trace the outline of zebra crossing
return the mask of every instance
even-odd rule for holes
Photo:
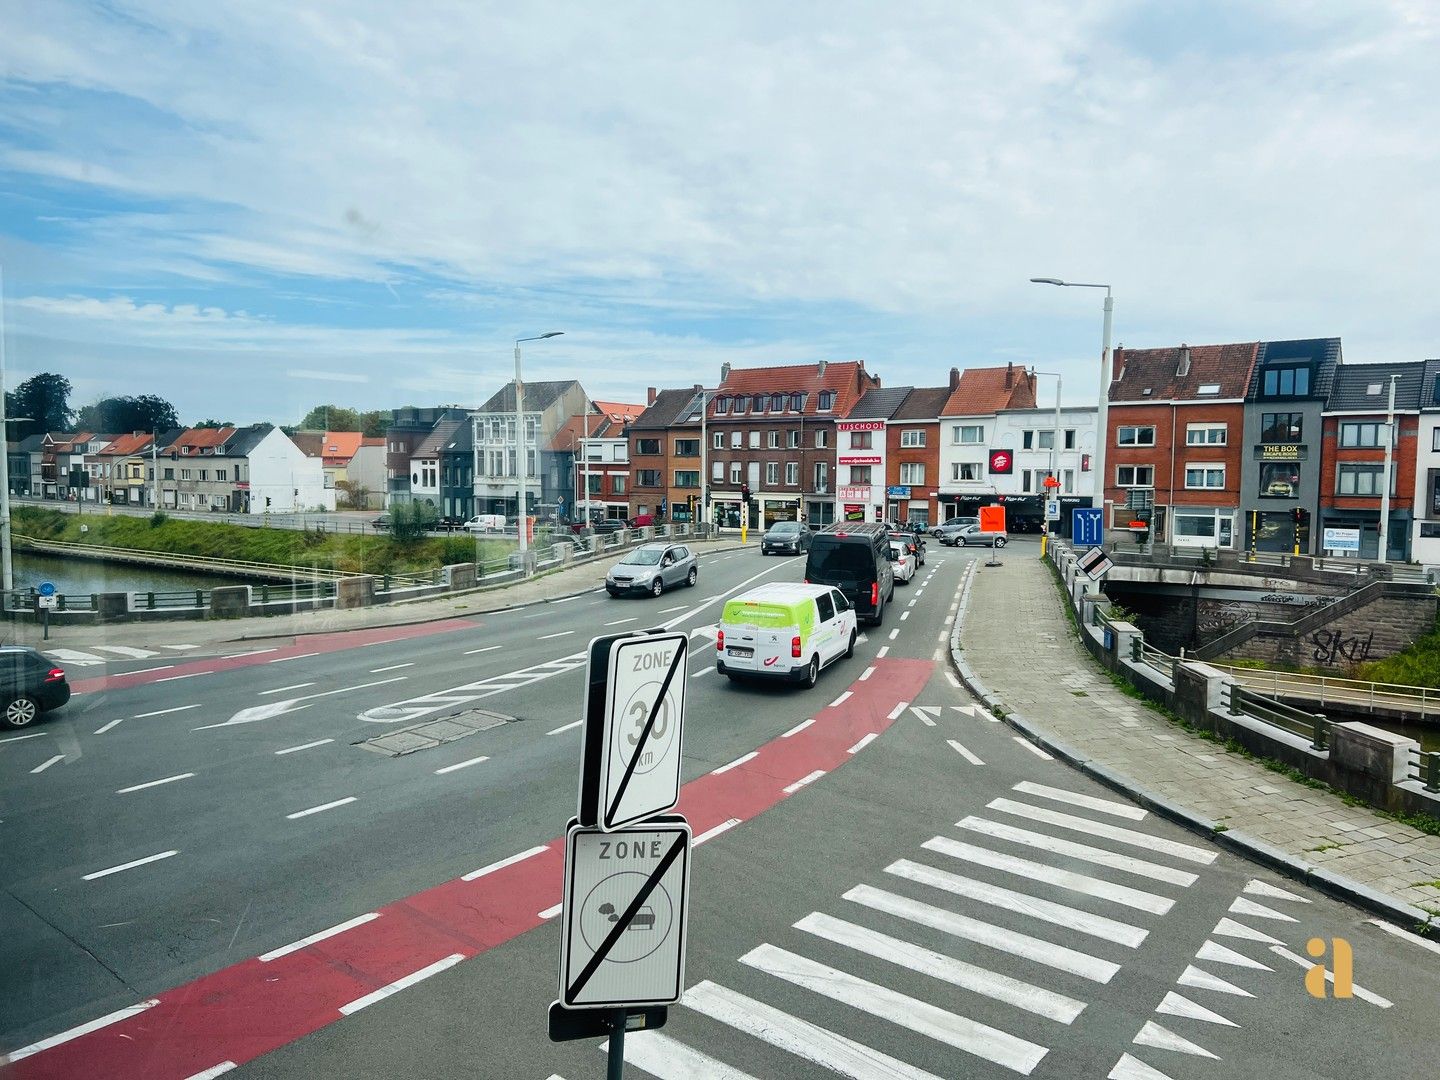
[[[58,648],[43,650],[45,656],[59,663],[76,667],[94,666],[111,662],[116,659],[143,660],[190,651],[201,647],[195,644],[168,644],[147,648],[113,645],[99,646],[88,646],[86,650]]]
[[[825,1074],[861,1080],[935,1080],[939,1077],[1028,1075],[1059,1053],[1074,1026],[1218,854],[1204,848],[1152,835],[1144,827],[1149,812],[1132,805],[1026,781],[910,852],[901,852],[883,870],[804,915],[773,941],[762,941],[688,988],[666,1031],[630,1033],[625,1042],[625,1061],[644,1075],[666,1080],[701,1076],[741,1080],[764,1076]],[[1173,992],[1160,1013],[1199,1018],[1202,1007]],[[1112,1076],[1165,1076],[1129,1054]],[[1063,1062],[1051,1061],[1046,1075],[1063,1074]],[[1164,1028],[1145,1035],[1165,1043]]]
[[[391,724],[412,720],[451,707],[465,704],[502,693],[530,686],[543,680],[581,668],[587,663],[587,652],[576,652],[563,657],[514,671],[489,677],[449,689],[366,710],[358,715],[358,719],[370,722]]]

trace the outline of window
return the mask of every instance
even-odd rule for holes
[[[963,445],[974,445],[984,443],[984,425],[952,425],[952,443]]]
[[[534,479],[537,475],[537,459],[536,451],[532,449],[526,449],[526,477]],[[435,486],[436,478],[436,473],[433,468],[430,474],[430,486]]]
[[[192,470],[187,468],[181,468],[181,480],[189,480],[193,479]]]
[[[913,485],[919,485],[925,483],[925,467],[923,463],[902,463],[900,467],[900,480],[902,484]]]
[[[1197,396],[1217,396],[1220,392],[1220,384],[1216,383],[1207,383],[1200,385],[1197,389]]]
[[[830,593],[823,593],[816,597],[817,612],[821,621],[824,622],[832,620],[835,615],[834,603]]]
[[[804,395],[800,393],[791,393],[789,401],[789,408],[793,411],[799,412],[803,410],[804,402]]]
[[[615,495],[624,494],[626,489],[626,477],[619,475],[612,475],[612,490]]]
[[[1303,426],[1303,413],[1262,413],[1261,441],[1265,443],[1286,443],[1297,442],[1302,438]]]
[[[1382,492],[1384,465],[1342,465],[1337,468],[1337,494],[1360,496],[1379,496]],[[1391,496],[1395,494],[1395,474],[1399,470],[1392,470],[1391,485]]]
[[[1204,445],[1217,445],[1222,446],[1227,444],[1227,432],[1228,428],[1227,424],[1193,423],[1187,425],[1186,436],[1186,444],[1191,446]]]
[[[779,478],[779,462],[766,462],[765,469],[765,481],[767,485],[774,485],[778,484]]]
[[[976,463],[952,463],[952,481],[976,481],[980,479],[980,465]]]
[[[749,434],[749,448],[756,449],[760,448],[761,442],[760,438],[761,434],[758,430],[752,430]]]
[[[675,470],[674,475],[674,486],[681,488],[699,488],[700,473],[696,470]]]
[[[817,492],[824,492],[828,490],[829,470],[829,464],[826,462],[817,462],[814,467],[814,490]]]
[[[724,432],[716,432],[712,434],[712,449],[724,449]]]
[[[788,448],[799,448],[801,444],[801,433],[799,429],[790,429],[788,432]]]
[[[1062,475],[1063,490],[1070,491],[1075,491],[1075,471],[1072,469],[1064,469]]]
[[[752,396],[751,401],[751,409],[753,413],[761,413],[765,411],[766,400],[766,396],[762,394],[757,394]]]
[[[784,411],[787,398],[784,394],[771,394],[769,406],[771,412],[778,413]]]
[[[1436,451],[1440,451],[1440,425],[1437,426],[1432,433],[1432,450]]]
[[[636,444],[636,453],[639,455],[659,455],[661,452],[661,443],[659,438],[639,438]]]
[[[1022,449],[1034,449],[1034,430],[1027,430],[1023,431],[1022,440]]]
[[[1032,482],[1032,470],[1028,469],[1021,470],[1022,492],[1028,493],[1033,491]]]
[[[717,415],[726,414],[730,411],[730,398],[721,396],[714,399],[714,411]]]
[[[199,473],[198,479],[201,481],[209,481],[209,470],[203,468]],[[109,468],[106,465],[106,473],[108,476]]]
[[[603,476],[591,474],[587,479],[586,489],[590,495],[597,495],[602,493],[602,486]]]
[[[1119,465],[1117,469],[1117,486],[1126,487],[1148,487],[1153,486],[1154,478],[1154,467],[1149,465]]]
[[[1273,367],[1264,371],[1262,395],[1267,397],[1304,396],[1310,393],[1310,366]]]
[[[925,431],[922,429],[904,429],[901,433],[901,448],[920,448],[926,446]]]
[[[740,462],[730,462],[730,474],[729,481],[732,485],[741,483],[741,476],[742,466]]]
[[[780,432],[777,430],[772,430],[768,432],[767,446],[770,448],[778,448],[780,444]]]
[[[872,466],[852,466],[848,467],[850,471],[849,475],[851,484],[860,485],[867,485],[872,483]]]
[[[659,470],[638,470],[636,474],[636,482],[638,487],[645,488],[657,488],[661,486],[662,480],[662,476]]]
[[[798,462],[787,462],[785,466],[785,482],[787,486],[798,486],[799,482],[799,469],[800,467]]]
[[[856,431],[849,433],[849,443],[851,449],[871,449],[873,445],[873,432],[867,431]]]
[[[1383,430],[1387,425],[1383,422],[1352,422],[1340,424],[1340,446],[1350,448],[1374,448],[1383,446]],[[1398,425],[1397,423],[1395,443],[1398,446]]]
[[[1155,446],[1155,426],[1121,426],[1118,428],[1117,441],[1118,446]]]
[[[533,442],[536,437],[538,429],[538,423],[536,419],[528,416],[525,421],[525,437],[527,442]]]
[[[686,439],[675,439],[675,455],[681,457],[698,457],[700,450],[700,443],[699,439],[684,438]]]
[[[828,448],[830,444],[828,429],[818,429],[815,434],[814,446],[818,449]]]
[[[739,415],[746,412],[747,399],[743,397],[737,397],[733,399],[733,410],[734,414]]]
[[[731,431],[731,440],[730,445],[732,449],[743,448],[744,433],[739,430]]]
[[[819,392],[817,403],[817,407],[818,411],[827,412],[832,410],[835,396],[833,391],[827,390]]]
[[[1187,489],[1223,489],[1225,485],[1225,467],[1221,464],[1197,464],[1187,463],[1185,467],[1185,485]]]
[[[172,467],[167,467],[163,470],[163,474],[162,478],[166,480],[175,480],[175,469]]]
[[[1054,449],[1055,435],[1054,430],[1041,430],[1037,432],[1037,438],[1038,448],[1044,450]]]
[[[712,480],[716,482],[721,482],[724,478],[724,463],[720,461],[714,461],[712,464]]]
[[[1074,429],[1065,429],[1064,434],[1064,440],[1063,445],[1065,450],[1072,450],[1076,448],[1077,431]]]

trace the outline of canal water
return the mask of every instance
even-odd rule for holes
[[[51,581],[62,594],[86,594],[100,592],[160,592],[193,589],[210,589],[220,586],[249,583],[238,579],[186,571],[175,571],[153,567],[113,564],[86,559],[70,559],[16,551],[13,562],[15,588],[20,591],[37,586],[44,581]]]

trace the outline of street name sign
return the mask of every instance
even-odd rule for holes
[[[1078,558],[1077,565],[1091,580],[1099,580],[1113,567],[1113,563],[1101,548],[1093,547]]]
[[[656,631],[594,639],[590,647],[578,817],[581,825],[613,830],[673,809],[679,798],[689,636],[683,632]]]
[[[1103,511],[1098,508],[1078,508],[1072,508],[1072,540],[1076,546],[1099,546],[1103,540]]]
[[[633,1009],[677,1003],[683,991],[691,830],[682,817],[668,816],[612,833],[574,823],[567,829],[560,971],[560,1004],[567,1009]]]

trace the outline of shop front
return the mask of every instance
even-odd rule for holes
[[[1169,508],[1168,525],[1170,531],[1169,542],[1173,548],[1205,548],[1223,550],[1233,550],[1235,546],[1237,509],[1233,507],[1226,508],[1184,507],[1177,506]]]
[[[1324,530],[1346,530],[1359,532],[1359,559],[1377,560],[1379,550],[1379,510],[1342,510],[1330,508],[1323,511],[1321,526],[1323,538]],[[1413,513],[1408,508],[1391,512],[1387,547],[1387,562],[1407,562],[1410,558],[1410,543],[1413,530]],[[1338,550],[1322,553],[1334,555],[1341,554]],[[1355,555],[1354,551],[1344,551],[1348,555]]]
[[[759,498],[760,516],[762,527],[767,530],[778,521],[798,521],[801,511],[801,504],[799,498],[786,498],[761,494]]]

